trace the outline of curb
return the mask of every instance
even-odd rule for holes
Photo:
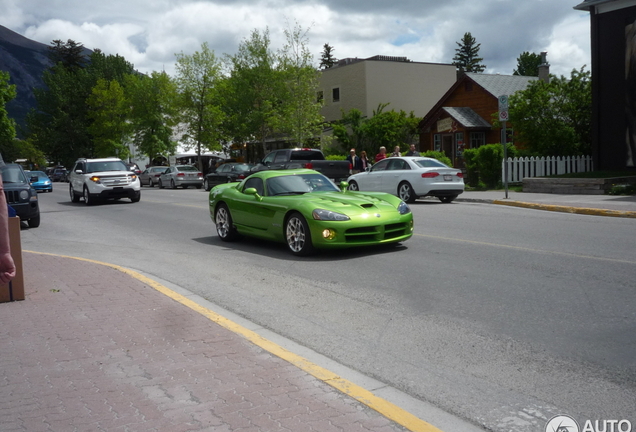
[[[604,209],[577,207],[542,204],[514,201],[492,200],[492,204],[541,210],[577,214],[614,217],[636,218],[636,211],[624,211]]]

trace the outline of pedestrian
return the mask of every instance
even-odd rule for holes
[[[346,159],[350,162],[351,170],[350,168],[350,173],[353,174],[359,173],[362,169],[362,162],[360,158],[356,155],[356,151],[355,148],[352,148],[349,155],[348,155]]]
[[[400,146],[395,146],[394,149],[393,153],[391,153],[391,157],[400,157],[401,155],[400,150]]]
[[[420,153],[416,150],[415,145],[416,144],[411,144],[410,147],[409,151],[407,151],[406,156],[420,156]]]
[[[370,168],[371,164],[369,160],[368,159],[366,151],[362,151],[361,154],[360,158],[361,160],[362,171],[365,171]]]
[[[0,283],[4,284],[7,283],[15,277],[16,273],[16,268],[10,251],[8,222],[8,209],[3,187],[2,177],[0,174]],[[5,164],[4,164],[1,153],[0,156],[0,172]]]
[[[375,161],[376,163],[386,158],[386,148],[383,146],[381,146],[379,150],[379,152],[375,157]]]

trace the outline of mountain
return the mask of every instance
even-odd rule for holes
[[[0,70],[10,72],[10,84],[16,84],[17,97],[7,104],[8,115],[17,122],[18,135],[22,135],[20,131],[24,125],[26,115],[30,109],[36,105],[33,89],[45,86],[42,78],[44,70],[53,65],[48,56],[48,46],[24,37],[0,25]]]

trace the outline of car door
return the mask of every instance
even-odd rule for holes
[[[357,182],[359,178],[359,184],[360,190],[367,191],[381,191],[382,183],[382,177],[385,175],[389,160],[385,159],[377,163],[371,168],[369,172],[359,174],[356,178]]]
[[[263,180],[258,177],[254,177],[247,180],[242,190],[244,191],[250,188],[255,188],[260,198],[252,194],[241,193],[236,195],[235,200],[230,211],[235,224],[243,226],[247,228],[262,232],[266,231],[270,226],[273,215],[271,205],[264,195],[264,189]]]
[[[382,178],[382,183],[381,190],[387,193],[396,194],[398,186],[406,177],[406,175],[410,169],[410,167],[406,161],[402,159],[396,158],[392,158],[388,160],[388,166]]]

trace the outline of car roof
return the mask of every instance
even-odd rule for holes
[[[253,177],[255,176],[266,179],[269,178],[285,176],[293,175],[306,174],[316,174],[323,175],[319,172],[314,170],[306,169],[294,169],[290,170],[265,170],[254,173],[249,177]]]

